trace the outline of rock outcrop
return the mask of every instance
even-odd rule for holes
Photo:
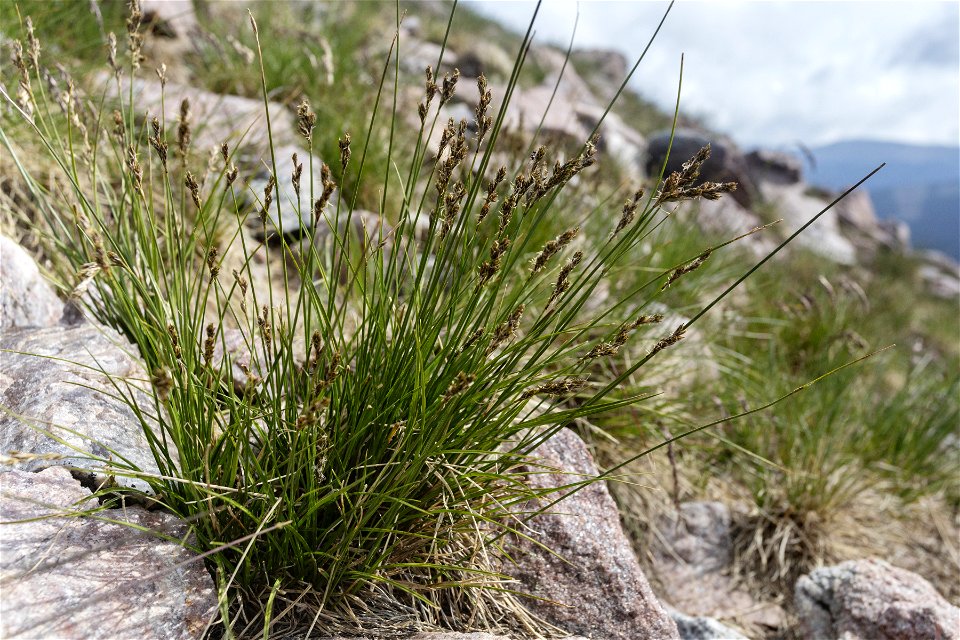
[[[926,639],[957,640],[960,636],[960,609],[949,604],[926,580],[915,574],[893,566],[879,559],[870,559],[845,562],[835,566],[818,569],[798,580],[795,589],[795,605],[804,632],[810,638],[842,638],[846,640],[907,640]]]
[[[139,640],[145,638],[172,640],[199,638],[217,613],[217,597],[211,577],[196,555],[176,542],[186,537],[186,525],[172,516],[130,505],[122,509],[100,510],[90,494],[64,468],[52,468],[35,474],[17,470],[0,473],[0,591],[0,636],[7,638],[55,638],[67,640]],[[139,527],[162,533],[171,540],[143,532]]]
[[[21,246],[8,237],[0,235],[0,334],[22,327],[47,327],[56,325],[62,317],[64,306],[47,281],[43,278],[35,261]]]
[[[144,382],[148,377],[137,357],[135,348],[115,332],[98,325],[85,324],[74,327],[33,328],[5,332],[0,338],[0,405],[0,451],[62,456],[57,459],[38,459],[22,463],[21,469],[36,470],[53,465],[66,465],[86,472],[97,485],[107,479],[101,470],[113,460],[120,464],[121,457],[145,472],[159,473],[140,422],[131,409],[117,396],[116,383],[125,395],[131,393],[140,406],[153,409],[153,401],[135,386],[127,388],[124,381]],[[117,477],[118,484],[148,489],[144,481]]]
[[[525,602],[533,612],[566,631],[604,640],[678,638],[676,625],[658,601],[640,567],[632,547],[621,526],[618,510],[604,482],[595,482],[572,494],[546,513],[534,517],[525,524],[528,533],[547,549],[526,541],[518,542],[517,566],[508,566],[503,569],[519,581],[518,590],[536,597]],[[598,475],[598,471],[584,443],[571,430],[563,429],[532,452],[542,467],[530,471],[528,482],[534,489],[554,489]],[[544,468],[562,470],[558,473],[543,473]],[[528,505],[533,511],[546,505]]]

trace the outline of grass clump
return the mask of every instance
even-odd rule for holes
[[[578,153],[555,157],[543,145],[498,167],[497,143],[506,108],[491,112],[489,88],[481,75],[475,120],[445,121],[430,113],[456,90],[457,75],[427,72],[420,129],[407,152],[394,143],[397,113],[387,103],[398,91],[397,58],[388,56],[360,147],[345,130],[323,164],[312,153],[321,136],[313,106],[305,100],[297,111],[305,161],[294,158],[292,189],[309,191],[310,211],[280,196],[278,157],[274,154],[269,111],[262,133],[270,143],[269,180],[249,208],[235,148],[195,149],[189,103],[182,103],[178,122],[144,113],[124,79],[142,73],[142,14],[134,1],[122,39],[108,33],[105,44],[120,102],[112,104],[109,91],[88,97],[65,72],[62,85],[49,85],[40,42],[27,21],[24,46],[16,44],[17,95],[4,97],[14,118],[5,117],[0,137],[24,175],[48,259],[71,300],[136,344],[152,378],[148,381],[115,381],[116,392],[141,419],[160,473],[154,476],[116,459],[114,472],[148,481],[156,503],[190,523],[196,549],[203,553],[221,588],[221,625],[227,634],[308,624],[335,628],[334,619],[361,621],[364,609],[452,627],[539,627],[514,598],[497,562],[508,533],[521,535],[525,504],[540,494],[522,482],[535,447],[570,422],[637,402],[638,396],[611,397],[622,377],[606,377],[598,364],[642,333],[654,337],[645,361],[683,339],[686,326],[660,327],[641,289],[597,309],[587,305],[603,279],[662,223],[662,203],[688,197],[702,157],[695,158],[669,188],[627,202],[614,229],[590,220],[589,230],[601,239],[588,247],[576,240],[589,221],[564,211],[565,193],[595,168],[596,139],[587,140]],[[38,141],[59,170],[57,179],[29,171],[21,158]],[[293,206],[308,242],[295,244],[268,225]],[[368,180],[379,190],[377,217],[358,227],[357,195]],[[251,42],[257,54],[261,97],[270,95],[257,24],[251,15]],[[694,255],[650,278],[649,289],[679,277]],[[384,162],[375,161],[371,130],[389,131]],[[527,50],[523,45],[504,99],[506,106]],[[137,404],[134,391],[144,385],[152,391],[150,407]],[[435,127],[444,132],[438,150],[425,144]],[[699,185],[696,189],[718,195],[726,185]]]

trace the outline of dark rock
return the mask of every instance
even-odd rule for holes
[[[482,73],[489,79],[506,79],[510,77],[514,63],[513,58],[497,45],[485,40],[476,40],[467,48],[458,52],[456,65],[463,77],[470,78],[477,78]]]
[[[518,590],[536,597],[525,602],[531,611],[568,632],[609,640],[678,638],[676,626],[653,593],[638,563],[631,545],[622,529],[619,514],[604,482],[596,482],[585,487],[556,505],[550,512],[535,517],[527,522],[528,532],[555,554],[527,541],[519,541],[515,566],[507,566],[503,570],[520,581]],[[546,468],[561,469],[563,473],[543,473],[541,466],[528,476],[528,484],[537,489],[556,488],[598,475],[598,471],[583,441],[570,430],[563,429],[532,452]]]
[[[930,639],[955,640],[960,637],[960,609],[950,604],[922,577],[877,559],[847,561],[835,566],[818,569],[798,579],[795,589],[795,605],[804,632],[811,638],[842,638],[846,640],[903,640]]]
[[[169,514],[153,512],[135,506],[103,510],[90,517],[62,516],[99,507],[88,492],[62,468],[53,468],[37,473],[14,471],[0,473],[0,547],[0,587],[4,596],[0,600],[0,637],[111,640],[153,638],[172,640],[200,638],[217,611],[217,594],[209,574],[196,555],[179,544],[133,528],[140,527],[159,532],[175,540],[186,538],[187,526]]]
[[[651,136],[648,141],[645,169],[648,176],[658,176],[665,161],[666,165],[665,177],[673,172],[681,170],[683,164],[692,158],[703,147],[710,143],[711,149],[710,157],[702,166],[700,172],[700,180],[707,182],[725,182],[732,181],[738,183],[738,188],[730,195],[742,206],[749,209],[757,196],[756,187],[751,178],[745,157],[733,144],[721,139],[687,129],[676,129],[671,148],[671,131],[664,131]]]
[[[782,184],[792,184],[801,181],[803,176],[803,166],[801,161],[793,155],[787,153],[761,149],[750,152],[745,156],[746,163],[754,182],[765,181],[770,181]]]
[[[141,0],[141,9],[143,13],[143,22],[152,34],[163,38],[178,39],[185,38],[199,28],[192,0]]]
[[[64,306],[46,280],[42,277],[34,260],[22,247],[10,238],[0,235],[0,332],[23,327],[47,327],[56,325],[60,320],[64,311]]]

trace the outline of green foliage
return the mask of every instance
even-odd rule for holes
[[[683,337],[683,327],[658,328],[643,288],[594,309],[587,304],[609,273],[615,273],[662,222],[661,199],[636,197],[592,224],[593,241],[581,243],[579,229],[565,227],[579,199],[566,199],[567,184],[593,169],[596,141],[587,141],[577,155],[554,158],[545,146],[496,169],[497,144],[504,115],[480,106],[474,135],[461,123],[424,119],[407,152],[392,143],[398,117],[385,94],[400,90],[382,80],[376,98],[365,103],[366,131],[391,131],[382,161],[369,136],[356,146],[347,134],[330,144],[306,102],[299,111],[308,153],[315,139],[339,159],[332,170],[309,163],[302,176],[322,175],[324,193],[315,193],[312,178],[293,183],[309,191],[310,213],[329,239],[295,246],[267,226],[268,213],[286,207],[272,182],[258,198],[258,212],[243,207],[233,151],[224,145],[216,162],[191,152],[186,134],[191,123],[139,122],[140,105],[124,99],[108,128],[103,116],[113,105],[88,105],[84,99],[53,101],[42,90],[42,63],[29,56],[18,62],[21,92],[8,102],[28,128],[0,128],[0,138],[15,157],[18,149],[6,132],[41,143],[66,180],[62,189],[50,192],[18,161],[39,212],[37,224],[58,277],[73,284],[70,298],[135,343],[151,375],[153,406],[138,405],[133,391],[147,381],[115,380],[116,391],[143,422],[160,474],[154,477],[117,460],[115,473],[146,479],[161,505],[190,523],[196,544],[216,570],[222,593],[252,592],[254,602],[271,602],[278,584],[308,592],[321,608],[346,607],[351,595],[372,589],[421,608],[433,619],[481,610],[471,598],[508,599],[491,559],[507,534],[524,535],[514,524],[537,493],[524,483],[533,449],[569,422],[636,403],[638,396],[611,397],[622,377],[603,378],[601,363],[641,332],[660,338],[638,366]],[[352,203],[335,183],[359,185],[371,181],[389,211],[356,238]],[[260,95],[270,96],[270,74],[285,74],[293,58],[261,59]],[[654,291],[696,254],[648,274],[646,289]],[[115,79],[123,97],[123,74],[136,75],[139,43],[133,36],[127,69]],[[424,143],[433,127],[444,128],[444,146],[435,158]],[[424,101],[445,101],[453,87],[438,77]],[[247,231],[251,221],[270,242],[257,243]],[[464,592],[478,585],[492,588],[465,599]],[[482,77],[478,93],[490,100]]]

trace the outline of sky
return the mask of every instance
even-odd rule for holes
[[[633,89],[671,111],[675,102],[681,53],[685,57],[680,109],[733,137],[743,146],[816,146],[843,140],[862,139],[921,144],[960,145],[960,2],[877,1],[849,2],[679,1],[674,5],[661,32],[632,80]],[[616,48],[626,55],[632,64],[643,49],[667,7],[667,2],[544,0],[536,24],[537,39],[567,46],[579,8],[575,45],[580,48]],[[534,10],[535,2],[467,0],[470,7],[517,30],[525,29]]]

